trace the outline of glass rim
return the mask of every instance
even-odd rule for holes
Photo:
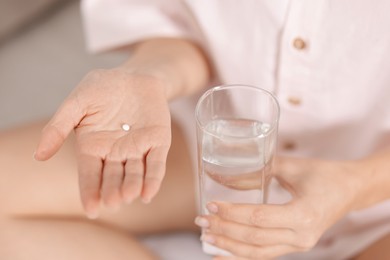
[[[200,106],[203,102],[210,94],[214,92],[228,89],[239,88],[249,89],[264,93],[265,94],[270,97],[277,110],[277,114],[275,118],[271,123],[270,128],[264,136],[268,136],[270,133],[274,132],[275,128],[277,128],[280,115],[280,107],[279,103],[274,95],[269,91],[262,88],[256,87],[251,85],[241,84],[222,84],[224,85],[219,85],[211,88],[204,92],[197,102],[195,110],[195,115],[197,126],[201,128],[201,130],[205,131],[210,134],[215,135],[205,130],[205,125],[200,122],[199,118],[199,114]],[[256,138],[259,136],[254,136],[252,137],[248,137],[251,138]]]

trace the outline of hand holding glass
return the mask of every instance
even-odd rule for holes
[[[202,214],[209,214],[205,206],[209,201],[226,201],[234,203],[250,203],[257,204],[267,202],[267,188],[270,181],[272,160],[275,153],[279,112],[279,104],[273,95],[267,91],[254,87],[242,85],[227,85],[213,88],[209,90],[199,99],[196,110],[198,152],[198,162],[200,193],[200,203]],[[203,250],[210,254],[227,254],[220,249],[204,243]]]

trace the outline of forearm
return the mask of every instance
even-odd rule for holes
[[[357,164],[357,177],[358,183],[357,192],[359,192],[356,197],[358,201],[355,201],[355,208],[357,210],[369,207],[375,204],[390,198],[390,149],[385,150],[387,151],[380,152],[361,160]]]
[[[165,82],[166,89],[165,92],[168,99],[170,100],[176,97],[190,94],[195,92],[205,86],[210,81],[210,68],[206,57],[200,48],[190,41],[179,39],[152,39],[140,43],[134,46],[132,54],[130,58],[123,66],[126,70],[137,73],[155,76],[161,79]]]

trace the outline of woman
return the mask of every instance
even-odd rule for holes
[[[282,256],[288,259],[384,259],[389,258],[390,232],[390,159],[390,110],[386,108],[389,103],[390,36],[387,31],[389,4],[383,0],[373,4],[366,0],[355,2],[352,8],[348,2],[320,1],[222,1],[90,1],[82,2],[90,50],[98,51],[131,46],[132,54],[125,64],[109,70],[94,70],[83,79],[44,128],[34,156],[38,160],[47,160],[59,151],[57,155],[44,164],[32,163],[26,148],[34,146],[41,124],[1,134],[1,164],[3,168],[0,187],[2,193],[1,224],[2,229],[0,257],[16,259],[56,258],[60,255],[67,259],[153,259],[153,255],[128,235],[127,230],[135,234],[180,229],[196,230],[192,223],[196,213],[191,153],[194,149],[191,120],[186,111],[192,112],[195,94],[204,91],[209,82],[216,80],[226,83],[243,83],[262,87],[274,93],[280,101],[281,113],[279,132],[280,151],[274,169],[275,178],[292,194],[292,199],[285,204],[243,205],[214,202],[207,204],[211,215],[197,217],[195,223],[208,230],[201,239],[233,253],[234,257],[217,256],[216,259],[264,259]],[[176,97],[191,96],[189,100],[171,112],[174,119],[172,126],[168,103]],[[75,181],[78,175],[82,207],[78,204]],[[123,202],[128,203],[113,215],[108,209],[117,210]],[[83,218],[83,208],[88,217],[97,220],[89,221]],[[74,128],[75,135],[67,138]]]

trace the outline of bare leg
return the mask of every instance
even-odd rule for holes
[[[60,259],[58,251],[67,259],[148,259],[152,256],[139,244],[129,236],[128,232],[139,233],[161,232],[180,229],[195,230],[193,219],[196,215],[193,176],[188,154],[183,137],[177,127],[173,126],[173,143],[168,159],[167,174],[160,192],[153,202],[149,205],[145,205],[139,202],[124,206],[120,211],[115,213],[105,210],[97,221],[90,221],[86,219],[81,207],[78,190],[76,164],[73,152],[73,140],[69,140],[57,155],[49,161],[44,163],[34,161],[32,157],[43,124],[41,123],[0,134],[0,210],[0,249],[0,259]]]
[[[0,253],[1,259],[15,259],[19,260],[50,259],[66,260],[70,259],[79,260],[92,259],[96,260],[117,259],[156,259],[151,252],[150,252],[130,236],[124,232],[119,231],[89,222],[65,219],[61,220],[48,219],[36,218],[38,219],[12,220],[2,222],[0,240],[2,244],[0,248]]]
[[[375,243],[368,248],[357,257],[356,256],[355,260],[363,260],[384,259],[390,259],[390,234]]]

